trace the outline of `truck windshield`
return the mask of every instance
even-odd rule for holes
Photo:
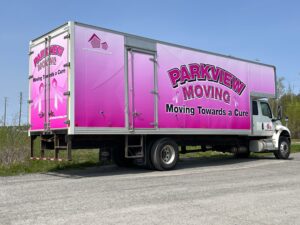
[[[264,102],[259,103],[261,104],[262,115],[266,116],[270,118],[272,118],[272,114],[268,103]]]

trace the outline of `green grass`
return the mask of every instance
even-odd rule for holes
[[[291,152],[293,153],[300,152],[300,144],[296,143],[298,144],[292,144],[291,148]]]
[[[4,165],[0,166],[0,176],[4,176],[19,175],[29,173],[38,173],[49,172],[67,169],[83,169],[87,167],[95,166],[100,165],[98,159],[99,150],[75,150],[72,152],[73,157],[73,161],[60,161],[62,162],[55,161],[33,160],[28,159],[23,162],[15,163],[5,166]],[[60,152],[60,158],[66,158],[66,152]],[[46,156],[50,156],[49,152]],[[52,156],[53,152],[51,155]]]
[[[232,157],[232,154],[228,153],[224,153],[215,151],[208,151],[204,152],[196,152],[192,153],[180,154],[180,158],[194,158],[198,157],[205,158],[227,158]],[[194,147],[190,147],[192,146],[188,147],[187,146],[187,151],[192,150],[194,150]]]

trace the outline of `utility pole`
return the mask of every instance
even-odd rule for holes
[[[6,126],[6,113],[7,101],[7,97],[4,97],[4,118],[3,125]]]
[[[21,121],[22,111],[22,92],[20,92],[20,102],[19,115],[19,127],[21,125]]]

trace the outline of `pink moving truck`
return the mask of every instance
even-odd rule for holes
[[[187,153],[186,146],[201,146],[198,151],[214,150],[233,153],[237,156],[246,157],[252,152],[273,152],[277,158],[284,159],[289,158],[290,148],[290,131],[280,123],[280,115],[275,119],[266,100],[276,97],[276,80],[275,67],[260,63],[168,43],[75,22],[69,22],[30,42],[29,65],[29,117],[30,125],[29,134],[32,140],[31,155],[33,159],[33,144],[37,136],[41,137],[41,158],[45,158],[45,149],[54,149],[56,160],[60,150],[67,150],[70,161],[72,149],[100,148],[102,153],[110,153],[117,165],[137,164],[160,170],[174,169],[180,153]]]

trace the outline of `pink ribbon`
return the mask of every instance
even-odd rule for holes
[[[34,108],[35,110],[38,106],[38,112],[39,114],[42,110],[42,100],[44,93],[43,94],[44,90],[44,85],[42,82],[39,87],[39,91],[37,97],[37,99],[34,104]]]
[[[54,107],[56,111],[58,109],[58,105],[59,101],[61,104],[63,101],[63,96],[60,90],[59,91],[60,87],[59,89],[57,82],[58,83],[56,79],[54,78],[52,81],[52,90],[54,97]]]

